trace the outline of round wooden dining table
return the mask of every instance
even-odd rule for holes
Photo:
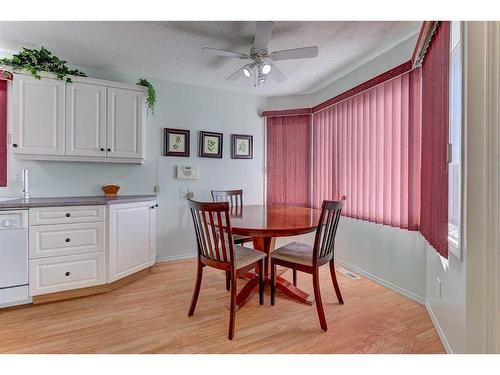
[[[236,210],[230,211],[232,230],[233,234],[252,237],[254,249],[265,252],[267,256],[265,260],[265,282],[268,287],[271,282],[269,275],[270,253],[274,250],[276,237],[297,236],[315,231],[321,214],[321,210],[306,207],[285,205],[245,205]],[[313,301],[309,294],[301,290],[282,277],[276,276],[276,288],[289,297],[310,305]],[[240,309],[257,291],[258,279],[254,273],[249,273],[244,277],[249,280],[237,295],[237,305]]]

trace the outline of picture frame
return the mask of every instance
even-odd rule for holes
[[[222,158],[223,146],[223,134],[214,132],[200,131],[199,134],[198,148],[199,150],[199,157],[210,158]]]
[[[190,157],[190,130],[184,129],[164,128],[164,156],[185,157]]]
[[[249,135],[235,134],[231,134],[231,159],[253,159],[253,136]]]

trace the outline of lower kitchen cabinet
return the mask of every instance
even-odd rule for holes
[[[30,296],[35,296],[107,284],[133,274],[149,267],[155,263],[156,255],[156,200],[130,203],[116,203],[98,206],[70,206],[29,208],[29,286]]]
[[[151,266],[155,263],[156,253],[156,201],[150,201],[144,202],[121,204],[114,204],[109,206],[108,219],[108,255],[108,271],[108,282],[112,282]]]
[[[33,296],[67,290],[99,285],[105,283],[105,257],[103,252],[98,253],[81,254],[30,260],[29,265],[29,270],[30,278],[29,287],[30,295]]]

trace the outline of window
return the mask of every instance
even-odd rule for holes
[[[449,138],[449,165],[448,174],[449,178],[448,213],[448,244],[449,252],[453,253],[458,259],[461,259],[461,205],[462,169],[462,53],[461,30],[461,22],[456,21],[451,22],[450,55],[450,75]]]

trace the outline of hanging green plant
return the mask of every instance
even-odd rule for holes
[[[79,76],[86,77],[86,74],[76,69],[69,69],[66,65],[67,61],[63,60],[52,54],[52,52],[42,46],[40,50],[24,48],[18,54],[14,54],[12,58],[4,58],[0,59],[0,65],[4,65],[12,67],[15,70],[28,70],[35,78],[40,79],[40,72],[50,72],[56,74],[58,78],[69,83],[73,82],[69,76]]]
[[[153,115],[154,115],[154,108],[156,101],[156,93],[155,89],[151,83],[148,80],[144,79],[139,79],[138,83],[136,84],[142,86],[147,87],[148,96],[147,94],[146,102],[148,110],[148,113],[150,110]]]

